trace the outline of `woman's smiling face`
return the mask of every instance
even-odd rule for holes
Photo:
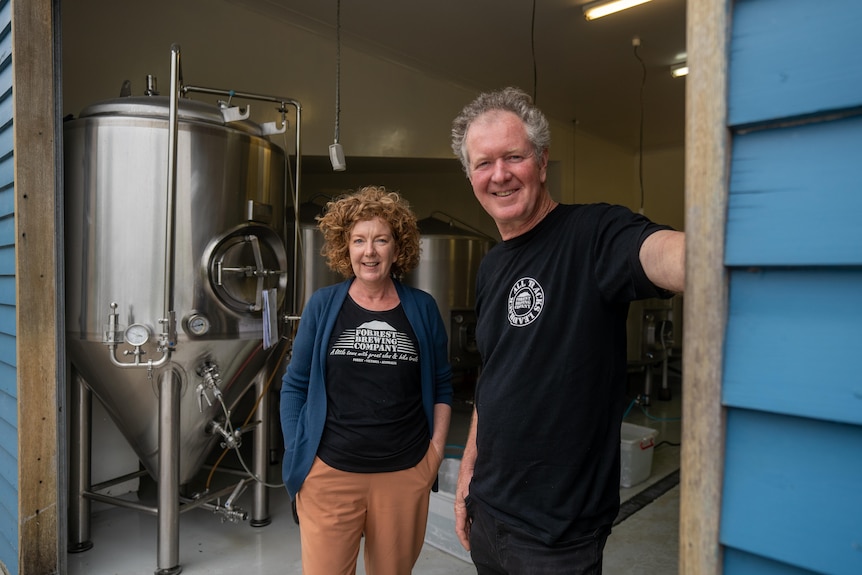
[[[354,274],[358,280],[371,284],[381,283],[390,277],[392,266],[396,259],[397,253],[395,243],[390,226],[378,216],[368,220],[362,220],[355,223],[349,235],[348,244],[351,263]]]

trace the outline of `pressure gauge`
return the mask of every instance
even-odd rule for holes
[[[144,345],[150,337],[150,332],[148,327],[142,324],[135,323],[127,327],[124,333],[124,340],[130,345],[137,347]]]
[[[187,323],[190,333],[196,336],[201,336],[206,334],[210,329],[210,321],[203,315],[194,314],[189,317]]]

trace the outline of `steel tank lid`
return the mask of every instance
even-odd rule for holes
[[[317,227],[317,217],[323,215],[326,206],[316,202],[317,199],[324,199],[328,201],[332,199],[330,196],[323,194],[319,194],[311,199],[299,204],[299,216],[300,224],[310,224],[315,227]],[[289,208],[288,213],[292,216],[294,212],[293,208]]]
[[[84,108],[79,115],[79,119],[106,117],[128,117],[168,119],[170,111],[170,98],[166,96],[131,96],[117,98],[94,103]],[[212,104],[186,98],[179,98],[177,108],[177,119],[188,122],[199,122],[222,126],[227,125],[220,108]],[[260,127],[253,122],[245,120],[231,122],[229,126],[238,128],[254,135],[262,135]]]
[[[493,243],[497,243],[494,238],[478,231],[472,230],[456,225],[456,221],[451,218],[445,221],[433,215],[417,221],[420,235],[425,236],[442,236],[471,239],[479,239]]]

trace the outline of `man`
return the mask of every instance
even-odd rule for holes
[[[455,504],[456,532],[481,574],[601,574],[603,549],[619,507],[620,426],[625,407],[626,359],[626,319],[630,300],[669,296],[684,289],[684,234],[652,222],[620,205],[560,205],[552,199],[546,187],[550,134],[547,120],[525,92],[509,88],[481,95],[453,121],[452,146],[463,165],[479,203],[494,220],[503,240],[486,255],[480,266],[477,282],[477,342],[484,362],[477,386],[472,422],[459,473]]]

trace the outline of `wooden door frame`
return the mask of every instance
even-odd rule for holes
[[[684,317],[683,371],[684,375],[680,490],[679,573],[696,573],[700,575],[719,575],[724,571],[719,535],[724,456],[725,414],[721,398],[724,335],[727,321],[728,279],[724,264],[724,253],[731,139],[727,126],[727,62],[730,22],[730,0],[687,0],[687,59],[690,71],[686,79],[686,137],[685,152],[686,258],[687,266]]]
[[[20,575],[43,575],[58,572],[60,558],[65,546],[60,537],[65,498],[60,497],[61,471],[65,466],[58,434],[59,419],[65,415],[60,406],[64,370],[61,366],[63,345],[61,247],[57,223],[62,216],[62,206],[58,206],[62,140],[59,130],[59,43],[56,37],[58,30],[59,0],[11,0],[13,89],[15,258],[18,473],[18,554]]]

